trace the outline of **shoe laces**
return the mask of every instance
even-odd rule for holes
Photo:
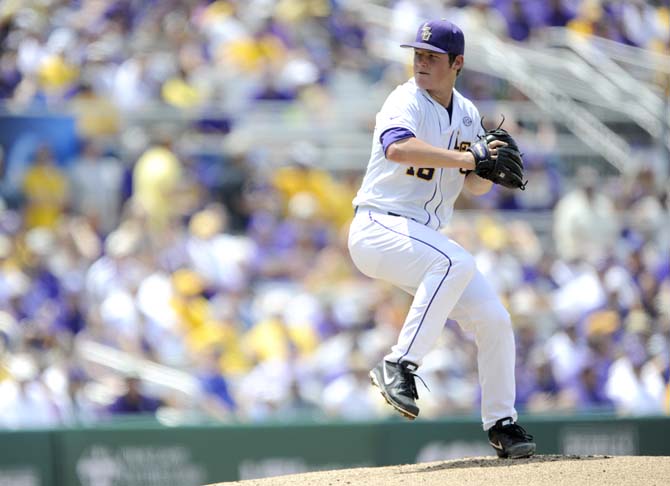
[[[425,382],[421,377],[406,366],[401,365],[401,373],[402,379],[399,387],[402,394],[413,397],[415,399],[419,398],[418,393],[417,386],[416,388],[415,378],[418,378],[426,388],[428,391],[429,389]]]
[[[513,423],[504,427],[505,432],[509,434],[520,438],[527,441],[533,441],[533,436],[527,433],[524,428],[517,424]]]

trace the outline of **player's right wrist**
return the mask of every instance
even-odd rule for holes
[[[472,152],[468,151],[461,152],[461,154],[463,154],[464,159],[462,168],[466,170],[474,170],[476,167],[476,160],[475,156]]]

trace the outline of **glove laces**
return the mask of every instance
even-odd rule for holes
[[[503,124],[505,120],[505,118],[504,114],[501,113],[502,120],[501,121],[497,127],[493,130],[497,130],[501,129]],[[485,128],[484,123],[484,118],[486,118],[482,116],[480,120],[480,124],[481,126],[483,131],[485,132],[489,131]]]

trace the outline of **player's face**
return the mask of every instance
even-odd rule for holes
[[[414,49],[414,61],[413,66],[415,79],[418,86],[423,89],[430,90],[434,90],[442,88],[446,83],[455,79],[456,70],[454,69],[455,61],[450,67],[448,54],[443,54],[421,49]]]

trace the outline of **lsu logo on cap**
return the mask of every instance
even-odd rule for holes
[[[432,31],[430,26],[431,25],[425,24],[422,29],[422,34],[421,34],[423,42],[424,41],[429,41],[432,35]]]

